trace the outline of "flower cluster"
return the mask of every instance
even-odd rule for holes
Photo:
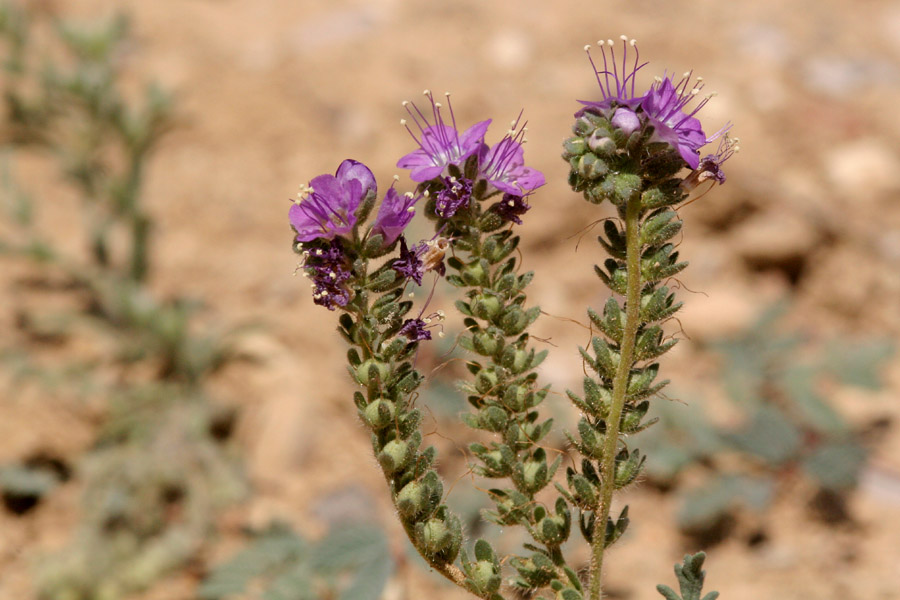
[[[448,94],[446,94],[450,122],[445,121],[441,102],[436,101],[432,93],[427,90],[423,93],[432,107],[425,112],[409,101],[403,102],[410,119],[402,119],[401,123],[418,145],[417,149],[401,158],[396,166],[409,170],[411,179],[434,191],[434,214],[441,219],[450,219],[469,205],[473,192],[482,181],[486,187],[482,198],[498,193],[504,194],[503,204],[513,210],[498,208],[494,211],[508,222],[521,223],[520,216],[531,207],[523,199],[545,183],[543,173],[525,165],[523,146],[527,129],[520,116],[513,122],[504,137],[492,147],[483,142],[491,120],[481,121],[460,133]]]
[[[612,125],[629,136],[636,131],[652,127],[652,141],[664,142],[677,150],[684,162],[692,169],[697,169],[700,162],[699,148],[719,137],[729,129],[728,124],[711,137],[706,136],[700,122],[695,116],[706,104],[713,95],[707,95],[690,108],[691,103],[701,92],[704,86],[702,78],[693,78],[693,72],[686,72],[678,82],[673,76],[659,76],[643,95],[635,95],[637,72],[649,63],[641,61],[635,40],[621,36],[621,57],[616,57],[616,43],[612,40],[598,41],[602,57],[602,66],[595,62],[590,53],[590,46],[585,46],[601,93],[601,100],[579,101],[584,107],[575,114],[576,118],[590,112],[601,115],[609,119]],[[629,50],[633,51],[633,57],[629,57]]]
[[[346,306],[351,296],[345,284],[350,277],[346,256],[339,238],[331,240],[324,240],[315,244],[310,243],[303,251],[304,259],[303,269],[305,274],[312,282],[314,303],[333,310],[337,307],[342,307]]]

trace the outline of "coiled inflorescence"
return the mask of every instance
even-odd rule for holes
[[[663,323],[682,307],[665,282],[685,268],[673,241],[683,225],[675,209],[695,186],[703,181],[724,182],[721,165],[737,149],[727,136],[728,125],[708,139],[696,115],[710,97],[689,107],[704,85],[689,72],[678,82],[666,75],[655,80],[644,94],[637,95],[637,72],[648,64],[639,62],[636,43],[623,36],[618,60],[614,41],[598,42],[602,53],[602,69],[591,58],[602,97],[597,101],[583,101],[572,129],[574,135],[564,142],[563,157],[570,165],[569,184],[592,203],[612,202],[619,219],[606,219],[598,241],[608,257],[595,271],[600,281],[614,293],[600,312],[587,310],[592,326],[601,334],[593,337],[590,349],[579,349],[593,376],[585,377],[581,396],[569,391],[570,400],[584,413],[570,442],[584,456],[579,469],[568,468],[566,498],[581,510],[580,529],[593,548],[590,588],[591,598],[598,597],[603,550],[623,533],[628,523],[627,506],[616,520],[609,516],[612,493],[632,483],[639,475],[645,459],[639,450],[623,443],[623,438],[653,424],[646,418],[650,401],[668,382],[659,380],[657,358],[672,348],[677,340],[664,336]],[[724,135],[719,151],[701,160],[699,150],[703,145]],[[682,178],[685,168],[694,170]]]

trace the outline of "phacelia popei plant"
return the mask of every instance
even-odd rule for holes
[[[725,182],[722,165],[737,149],[726,128],[707,136],[697,116],[710,97],[698,98],[703,84],[689,73],[679,80],[664,74],[639,95],[638,73],[643,67],[634,41],[623,37],[622,43],[600,42],[601,61],[591,59],[601,97],[583,102],[564,148],[571,187],[593,204],[612,203],[617,218],[605,218],[599,242],[607,258],[595,274],[614,294],[600,311],[587,310],[596,335],[580,355],[592,374],[584,378],[583,395],[567,394],[583,415],[568,440],[583,457],[579,466],[560,471],[560,458],[552,459],[541,444],[554,425],[540,413],[550,390],[536,370],[548,353],[536,350],[528,329],[542,313],[525,292],[534,274],[520,271],[517,230],[545,176],[525,163],[526,124],[520,114],[496,142],[489,144],[490,118],[465,128],[458,125],[448,94],[441,101],[426,89],[424,108],[407,101],[402,122],[416,146],[397,162],[416,186],[405,194],[396,190],[398,176],[380,200],[372,170],[358,161],[344,160],[333,175],[320,175],[304,186],[289,212],[295,250],[302,255],[302,273],[310,280],[314,302],[338,313],[339,330],[348,344],[349,375],[359,387],[353,400],[362,422],[371,430],[373,449],[410,542],[434,570],[481,599],[498,600],[520,593],[571,600],[602,598],[601,573],[604,552],[628,526],[627,506],[615,519],[610,513],[613,494],[638,478],[645,457],[624,438],[653,424],[645,418],[650,402],[667,383],[658,379],[658,358],[677,342],[664,334],[663,325],[681,306],[666,282],[685,267],[672,241],[683,226],[676,210],[700,184]],[[424,378],[413,366],[418,345],[442,334],[443,311],[430,306],[433,294],[416,311],[409,290],[442,277],[460,293],[455,305],[466,325],[457,343],[472,355],[466,364],[470,377],[459,383],[472,409],[461,417],[469,427],[494,434],[490,443],[471,443],[475,474],[496,482],[487,492],[495,507],[484,516],[501,527],[522,527],[530,537],[521,554],[501,558],[485,539],[475,542],[472,557],[465,549],[461,523],[444,502],[444,486],[435,468],[436,449],[423,445],[422,416],[413,399]],[[684,600],[700,600],[703,554],[688,556],[677,569]],[[568,563],[562,545],[579,532],[590,547],[590,566],[580,572]],[[418,211],[434,223],[434,237],[417,241],[407,239],[407,227]],[[718,138],[719,150],[701,158],[701,149]],[[679,597],[670,588],[659,586],[666,599]]]

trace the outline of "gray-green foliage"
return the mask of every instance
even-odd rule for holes
[[[395,565],[382,530],[370,525],[359,523],[346,525],[331,530],[324,538],[314,543],[306,540],[285,525],[275,524],[257,534],[242,551],[213,569],[201,584],[197,595],[204,600],[222,600],[245,597],[251,588],[259,591],[257,597],[266,600],[315,600],[336,598],[340,600],[378,600]]]
[[[705,579],[705,571],[701,570],[706,557],[704,552],[699,552],[693,555],[685,555],[683,564],[675,565],[674,570],[680,586],[680,594],[675,592],[672,588],[664,585],[658,585],[657,590],[667,600],[701,600],[702,587]],[[719,592],[713,591],[703,596],[702,600],[717,600]]]
[[[82,389],[109,402],[96,444],[80,460],[75,474],[86,490],[83,511],[69,546],[40,562],[36,586],[41,599],[114,600],[146,587],[196,557],[214,531],[217,510],[241,497],[246,487],[238,464],[222,434],[231,416],[211,402],[202,389],[206,377],[232,356],[223,333],[198,334],[195,318],[197,303],[181,299],[160,300],[146,286],[150,272],[152,220],[141,195],[148,160],[172,122],[170,96],[151,83],[138,95],[126,91],[121,75],[128,30],[125,17],[78,23],[43,18],[27,4],[4,2],[0,4],[0,45],[3,51],[5,113],[0,172],[4,207],[12,227],[4,227],[0,248],[3,261],[26,259],[42,274],[62,279],[77,308],[56,316],[28,310],[18,321],[32,349],[82,338],[103,340],[91,363],[76,359],[58,369],[47,369],[26,352],[3,351],[5,362],[23,373],[73,389],[76,381],[89,380]],[[88,247],[85,254],[63,252],[59,231],[43,231],[34,215],[39,207],[46,210],[55,198],[43,198],[16,179],[18,161],[22,157],[40,156],[45,171],[68,185],[79,201],[81,212],[61,235],[86,239]]]
[[[246,486],[237,462],[210,434],[215,416],[200,391],[191,392],[169,383],[130,387],[112,399],[111,413],[94,448],[81,460],[80,471],[85,483],[83,510],[71,546],[41,561],[37,581],[42,598],[104,599],[125,597],[152,584],[196,556],[213,533],[217,511],[242,497]]]
[[[744,333],[714,344],[722,356],[722,386],[742,416],[737,426],[722,427],[712,422],[697,405],[662,404],[655,411],[663,425],[640,435],[637,441],[649,449],[648,474],[659,482],[672,482],[683,469],[698,464],[707,465],[708,476],[704,484],[687,491],[677,520],[685,530],[702,531],[739,506],[762,511],[776,492],[780,474],[800,470],[824,490],[839,493],[854,489],[868,454],[857,432],[827,399],[822,386],[828,382],[874,389],[881,387],[880,368],[893,353],[893,344],[882,339],[865,342],[828,342],[821,353],[803,342],[802,336],[783,333],[779,319],[788,306],[780,303],[765,311]]]

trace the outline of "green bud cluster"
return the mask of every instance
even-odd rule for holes
[[[566,486],[556,485],[566,499],[580,510],[580,530],[586,539],[604,548],[615,542],[628,526],[627,506],[617,519],[606,516],[605,535],[599,542],[595,538],[597,516],[609,514],[608,495],[633,483],[640,474],[645,458],[640,451],[625,445],[621,439],[653,424],[646,418],[650,399],[668,383],[658,380],[658,364],[652,361],[671,349],[677,340],[666,338],[661,325],[682,306],[663,283],[686,267],[672,241],[683,225],[673,208],[685,199],[677,174],[685,165],[678,152],[666,144],[652,142],[652,128],[643,126],[629,135],[613,126],[603,114],[587,111],[573,124],[573,136],[564,142],[563,158],[570,164],[569,184],[593,205],[608,201],[614,205],[620,219],[606,219],[598,241],[609,258],[594,268],[598,279],[616,295],[627,297],[622,304],[612,296],[600,312],[588,309],[589,320],[599,335],[592,338],[589,349],[579,348],[584,362],[594,374],[584,379],[582,396],[568,391],[569,398],[583,414],[577,428],[577,435],[569,434],[570,444],[584,456],[579,469],[569,467],[566,473]],[[640,304],[630,310],[635,322],[627,324],[628,301]],[[630,261],[628,223],[633,225]],[[604,481],[603,463],[611,480]],[[624,405],[615,406],[617,392]],[[637,269],[638,281],[629,269]]]
[[[352,345],[347,355],[351,378],[362,388],[353,395],[360,419],[370,429],[373,451],[387,481],[400,519],[412,543],[433,568],[452,579],[461,581],[462,575],[453,564],[460,552],[463,534],[460,520],[442,502],[445,489],[433,467],[437,452],[433,446],[422,447],[421,414],[412,404],[413,394],[422,382],[422,377],[411,365],[417,344],[398,334],[404,318],[412,308],[412,303],[403,299],[403,281],[388,265],[369,272],[368,261],[385,254],[381,244],[362,243],[347,250],[352,260],[352,278],[348,284],[354,295],[339,320],[339,332]]]
[[[540,307],[526,307],[526,288],[532,279],[532,272],[519,273],[515,253],[520,241],[511,229],[497,230],[503,223],[490,208],[488,199],[495,195],[482,186],[476,185],[470,203],[449,220],[440,220],[436,226],[453,241],[455,256],[448,259],[447,281],[464,292],[464,299],[456,302],[457,309],[463,314],[466,331],[459,338],[459,345],[474,356],[466,364],[472,378],[461,386],[467,393],[471,411],[463,415],[465,423],[475,429],[495,434],[495,440],[488,443],[471,443],[469,448],[478,461],[473,471],[481,476],[510,482],[488,491],[496,507],[483,513],[485,518],[503,526],[522,525],[536,542],[525,546],[534,553],[529,557],[513,556],[510,563],[519,575],[512,581],[519,589],[531,593],[555,583],[580,594],[577,576],[562,584],[567,568],[559,547],[568,539],[571,528],[571,514],[565,498],[558,498],[553,513],[537,502],[534,497],[550,484],[562,459],[550,460],[545,450],[537,445],[552,429],[552,419],[541,419],[538,407],[549,393],[549,386],[540,387],[535,370],[546,357],[547,351],[536,351],[531,345],[527,329],[540,316]],[[498,568],[489,557],[495,553],[485,541],[476,545],[477,562],[465,567],[471,591],[483,597],[491,597],[500,581]]]

